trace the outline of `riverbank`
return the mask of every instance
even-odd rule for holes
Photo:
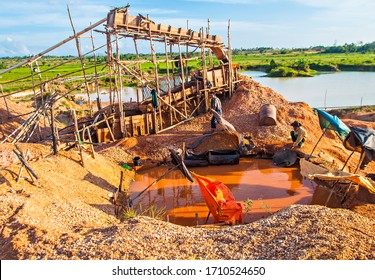
[[[269,77],[311,77],[322,73],[331,72],[348,71],[371,72],[375,71],[375,53],[326,53],[310,51],[290,51],[285,53],[269,51],[265,53],[256,53],[238,54],[233,56],[233,62],[239,65],[243,71],[259,71],[266,72]]]
[[[265,76],[264,72],[251,71],[241,72],[241,73],[264,85],[283,95],[288,100],[294,102],[304,102],[315,108],[320,108],[327,109],[358,106],[358,107],[375,105],[375,96],[374,92],[375,84],[375,72],[346,72],[328,73],[307,78],[303,77],[289,78],[272,78]]]

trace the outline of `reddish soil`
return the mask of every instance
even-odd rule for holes
[[[133,156],[139,156],[146,166],[170,161],[169,148],[181,148],[184,143],[188,146],[210,129],[210,113],[196,117],[191,121],[159,134],[119,140],[114,143],[94,147],[98,155],[93,159],[88,150],[84,152],[85,168],[79,162],[80,158],[75,148],[53,155],[50,141],[37,144],[20,143],[22,151],[30,150],[29,163],[39,179],[40,186],[33,184],[28,174],[23,170],[20,182],[15,182],[21,165],[13,152],[14,144],[0,144],[0,219],[2,226],[0,230],[0,259],[100,259],[123,258],[127,259],[152,258],[204,258],[210,249],[194,243],[188,236],[193,230],[163,224],[153,221],[136,219],[122,225],[113,214],[113,206],[109,201],[108,194],[115,191],[120,182],[120,172],[125,171],[123,186],[128,186],[134,175],[134,170],[125,170],[121,166],[124,162],[131,166]],[[333,259],[373,258],[375,205],[359,201],[353,195],[345,206],[353,211],[313,206],[293,207],[253,226],[234,227],[230,235],[234,238],[243,235],[245,228],[252,234],[259,232],[253,248],[266,248],[270,242],[268,233],[273,232],[274,250],[256,255],[254,250],[249,250],[249,255],[245,254],[241,258]],[[267,155],[291,144],[289,137],[292,122],[297,119],[308,132],[307,142],[298,153],[302,156],[309,156],[322,134],[317,117],[306,103],[291,103],[279,94],[247,77],[242,81],[232,98],[223,102],[223,117],[233,125],[238,132],[250,134],[256,146],[256,153]],[[340,169],[350,154],[335,134],[329,131],[313,151],[312,161],[334,170]],[[0,98],[0,142],[17,128],[28,116],[8,118],[4,101]],[[279,250],[277,239],[283,232],[292,232],[296,236],[304,236],[303,251],[291,250],[285,255],[286,250]],[[277,124],[273,126],[259,126],[259,110],[265,104],[273,104],[277,109]],[[371,112],[365,114],[345,115],[346,124],[374,128],[374,120]],[[33,110],[32,104],[9,101],[7,105],[13,116]],[[183,234],[175,239],[171,238],[164,241],[165,250],[149,242],[150,238],[156,242],[160,227],[166,235]],[[61,105],[57,110],[60,114],[61,126],[72,123],[66,107]],[[305,235],[306,229],[310,228],[310,219],[314,219],[320,230],[310,237]],[[359,160],[359,154],[353,154],[346,170],[355,170]],[[204,234],[223,234],[223,236],[212,239],[212,245],[225,238],[225,232],[204,231]],[[371,162],[361,174],[375,174],[375,162]],[[175,240],[193,242],[182,252]],[[313,245],[317,240],[331,240],[318,249]],[[240,258],[235,251],[229,252],[221,258]],[[299,247],[285,236],[287,249]],[[137,240],[123,235],[137,229]],[[49,135],[49,128],[42,125],[42,136]],[[341,218],[338,228],[332,223],[331,218]],[[303,224],[307,227],[295,228],[292,224]],[[187,248],[196,248],[194,252],[189,252]],[[353,227],[362,229],[353,232]],[[36,133],[34,140],[39,139]],[[345,254],[341,253],[344,247]]]

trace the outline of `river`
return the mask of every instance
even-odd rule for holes
[[[283,95],[288,101],[297,102],[301,101],[306,103],[313,107],[324,108],[369,105],[375,105],[375,72],[342,72],[317,75],[313,77],[274,78],[267,77],[264,72],[254,71],[246,71],[240,73],[251,77],[256,81],[270,88]],[[140,89],[129,87],[124,87],[122,98],[124,102],[137,101],[137,92],[140,100],[142,101],[142,93]],[[103,102],[109,102],[109,94],[103,89],[100,95]],[[78,94],[75,96],[87,99],[87,94]],[[93,93],[91,99],[95,100],[97,95]]]
[[[369,105],[375,105],[375,72],[342,72],[317,75],[313,77],[274,78],[266,77],[264,72],[252,71],[241,72],[242,75],[250,76],[256,81],[263,85],[271,88],[282,95],[288,100],[294,102],[304,101],[312,107],[320,107],[324,108]]]

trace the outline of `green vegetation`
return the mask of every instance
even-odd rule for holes
[[[347,44],[342,46],[324,47],[321,46],[303,49],[284,49],[280,50],[269,48],[243,49],[237,49],[233,50],[233,62],[239,65],[242,70],[257,70],[267,72],[267,76],[276,77],[312,76],[318,73],[333,71],[375,71],[375,42],[363,45],[363,44],[356,45],[354,44]]]
[[[33,80],[36,89],[41,82],[52,80],[52,83],[57,84],[62,80],[66,90],[72,90],[83,85],[84,81],[82,66],[78,57],[68,56],[61,57],[51,56],[46,56],[38,59],[39,72],[36,64],[31,65],[26,65],[14,69],[0,76],[0,83],[3,87],[3,93],[22,91],[33,91]],[[110,79],[106,56],[98,56],[96,65],[93,57],[88,56],[84,58],[84,66],[86,75],[89,83],[93,83],[95,72],[99,75],[98,81],[100,86],[104,87],[108,86]],[[136,55],[130,54],[125,54],[120,57],[121,61],[131,61],[134,69],[143,73],[147,73],[150,77],[154,75],[155,68],[153,63],[151,55],[140,55],[139,59],[143,61],[140,65],[141,69],[133,62],[137,60]],[[14,58],[0,58],[0,70],[7,69],[28,59],[28,57],[18,57]],[[123,76],[123,82],[124,86],[136,87],[140,81],[131,76]],[[189,61],[188,68],[189,72],[202,67],[201,61],[197,60]],[[169,62],[169,73],[177,75],[179,74],[178,64]],[[167,66],[165,62],[160,62],[158,72],[162,75],[167,73]],[[165,54],[157,54],[156,60],[160,61],[165,60]],[[173,57],[177,57],[177,54],[173,54]],[[112,82],[115,82],[113,75]],[[216,65],[220,62],[216,61]]]
[[[244,49],[234,49],[232,53],[233,63],[238,65],[241,70],[257,70],[266,72],[269,77],[294,77],[299,76],[310,77],[323,72],[342,71],[375,71],[375,42],[367,44],[346,44],[342,46],[333,46],[327,47],[319,46],[302,49],[278,49],[266,48]],[[53,91],[61,79],[67,91],[79,88],[84,82],[81,63],[77,57],[71,56],[58,57],[54,56],[46,56],[38,59],[39,73],[35,63],[31,66],[27,65],[14,69],[0,76],[0,82],[4,93],[29,90],[33,89],[33,78],[36,89],[41,81],[52,80],[52,87],[48,90]],[[84,61],[85,71],[90,84],[94,82],[94,75],[96,70],[100,78],[98,82],[101,87],[108,86],[110,79],[106,56],[98,56],[96,66],[93,56],[85,56]],[[144,62],[140,64],[141,70],[134,61],[138,60],[136,54],[124,54],[119,58],[123,61],[132,61],[133,68],[148,74],[152,78],[155,68],[150,54],[140,54],[139,59]],[[27,57],[0,58],[0,70],[9,68],[27,59]],[[196,57],[196,60],[188,60],[188,72],[202,68],[202,61],[199,53],[195,52],[188,58]],[[167,73],[166,62],[159,62],[166,59],[164,53],[158,53],[155,58],[159,61],[158,68],[159,74],[163,75]],[[169,62],[169,74],[179,75],[179,62]],[[138,80],[130,76],[125,76],[123,80],[125,86],[138,86]],[[219,61],[214,57],[214,65],[219,65]],[[170,56],[176,59],[179,54],[175,53]],[[208,66],[208,55],[206,60]]]
[[[253,200],[252,200],[249,198],[247,198],[244,202],[244,212],[246,213],[250,213],[252,205],[253,205]]]
[[[363,106],[359,107],[352,107],[336,109],[327,110],[330,114],[335,115],[340,118],[341,118],[347,114],[348,113],[354,112],[361,113],[365,113],[374,112],[375,110],[375,106]]]
[[[125,220],[133,218],[137,216],[147,216],[156,219],[162,220],[165,216],[166,212],[164,207],[160,208],[156,207],[158,206],[152,205],[149,206],[145,209],[143,209],[142,205],[139,205],[139,206],[135,208],[131,207],[127,207],[123,208],[121,215],[121,220]]]

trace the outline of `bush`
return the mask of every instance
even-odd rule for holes
[[[291,68],[287,67],[278,67],[276,68],[271,70],[268,74],[269,77],[294,77],[298,76],[298,72],[295,70]]]

